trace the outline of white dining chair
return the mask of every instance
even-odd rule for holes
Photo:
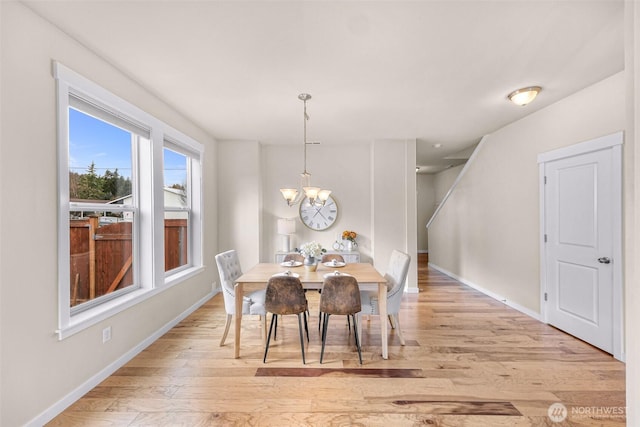
[[[226,321],[222,338],[220,342],[220,346],[224,345],[235,311],[235,285],[236,281],[242,274],[241,268],[236,250],[229,250],[215,256],[215,258],[218,269],[226,313]],[[243,302],[242,315],[259,315],[262,323],[263,338],[266,337],[266,321],[265,298],[265,289],[252,292],[243,296]]]
[[[387,296],[387,313],[392,329],[395,329],[402,346],[406,344],[400,328],[399,319],[399,315],[400,307],[411,258],[408,254],[397,250],[393,250],[385,275],[388,287]],[[360,315],[379,315],[378,292],[370,291],[361,291],[361,310]],[[358,320],[358,327],[360,330],[362,322]],[[359,336],[361,337],[361,331],[359,331]]]

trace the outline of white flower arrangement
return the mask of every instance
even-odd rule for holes
[[[303,244],[300,246],[299,253],[306,257],[318,257],[327,251],[321,245],[314,241],[312,241]]]

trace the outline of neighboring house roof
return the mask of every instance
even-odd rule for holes
[[[104,204],[111,203],[110,201],[104,200],[84,199],[75,198],[71,198],[70,201],[70,202],[81,203],[87,203]]]
[[[167,187],[164,188],[165,196],[165,206],[170,207],[186,207],[186,198],[184,190]],[[108,204],[124,204],[125,200],[133,198],[131,194],[106,202]],[[169,197],[166,196],[169,195]]]

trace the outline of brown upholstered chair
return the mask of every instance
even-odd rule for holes
[[[289,276],[274,276],[269,279],[266,290],[265,303],[266,312],[272,313],[271,321],[264,354],[263,363],[266,363],[266,359],[272,334],[274,330],[274,324],[277,328],[277,319],[279,315],[285,315],[296,314],[298,317],[299,330],[303,364],[305,363],[304,342],[302,328],[302,321],[304,318],[304,326],[308,342],[309,338],[306,314],[308,307],[308,303],[305,296],[304,290],[300,281],[297,277]]]
[[[324,254],[321,259],[321,263],[330,262],[334,260],[338,262],[346,263],[342,255],[338,254]],[[319,316],[318,330],[322,329],[321,328],[322,319],[322,315]],[[318,290],[319,293],[321,293],[321,290]]]
[[[327,274],[324,279],[320,301],[320,312],[323,317],[322,338],[322,346],[320,360],[322,364],[326,340],[327,331],[330,315],[345,315],[353,319],[353,328],[360,364],[362,364],[362,360],[361,349],[356,320],[356,314],[361,311],[361,307],[360,292],[357,280],[353,276],[342,274],[337,275]]]
[[[345,263],[345,261],[342,255],[338,254],[324,254],[322,257],[321,261],[322,263],[329,262],[335,259],[336,261]]]
[[[283,262],[294,261],[304,262],[304,258],[301,254],[295,253],[284,255]]]

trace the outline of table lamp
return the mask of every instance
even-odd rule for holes
[[[281,218],[277,220],[277,233],[284,236],[283,239],[283,252],[290,252],[290,235],[295,233],[295,220],[292,218]]]

